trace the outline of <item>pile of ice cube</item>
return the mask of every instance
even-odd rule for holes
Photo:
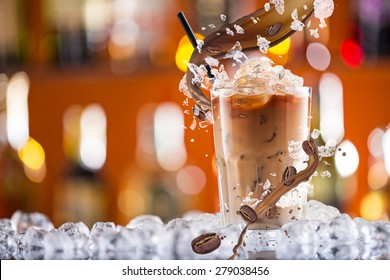
[[[158,216],[145,215],[134,218],[125,227],[109,222],[97,222],[90,230],[83,222],[73,223],[66,223],[55,229],[52,223],[44,214],[34,213],[30,214],[18,211],[9,219],[0,219],[0,259],[26,259],[30,260],[45,259],[103,260],[110,259],[128,260],[167,259],[175,260],[182,259],[228,259],[232,254],[233,247],[237,244],[238,239],[243,227],[243,223],[236,223],[229,226],[221,226],[221,215],[193,212],[188,213],[181,217],[164,224]],[[286,225],[280,230],[262,233],[260,239],[258,231],[248,231],[244,240],[245,245],[240,247],[238,259],[247,259],[250,253],[255,253],[259,251],[275,251],[277,259],[390,259],[390,223],[382,222],[371,222],[358,218],[352,219],[348,216],[340,213],[337,209],[313,200],[308,202],[308,219],[304,221],[295,221]],[[215,232],[221,237],[221,246],[215,251],[206,255],[198,255],[193,252],[191,246],[191,240],[205,232]]]

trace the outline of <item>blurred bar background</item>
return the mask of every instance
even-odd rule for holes
[[[69,221],[83,221],[90,226],[97,221],[111,221],[123,225],[139,214],[156,214],[166,221],[193,210],[212,212],[219,211],[217,183],[214,161],[212,127],[195,121],[191,113],[192,102],[177,90],[185,68],[184,61],[193,51],[175,15],[183,9],[195,31],[201,36],[206,36],[224,24],[220,15],[226,15],[229,22],[262,7],[266,1],[200,0],[0,0],[0,218],[9,217],[17,210],[46,213],[57,226]],[[322,129],[322,141],[335,138],[339,145],[335,156],[326,160],[327,164],[321,165],[313,182],[315,186],[313,198],[334,206],[354,217],[359,216],[371,220],[389,220],[390,209],[390,2],[386,0],[335,0],[335,11],[324,29],[318,30],[320,37],[315,39],[318,21],[313,18],[311,26],[270,51],[269,56],[277,63],[304,77],[306,85],[313,87],[313,128]]]

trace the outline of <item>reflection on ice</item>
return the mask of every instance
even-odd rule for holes
[[[236,245],[243,226],[241,221],[226,227],[222,225],[220,215],[195,212],[189,212],[180,218],[174,219],[164,224],[159,217],[150,215],[142,215],[130,221],[125,227],[111,223],[103,222],[95,223],[91,230],[82,222],[76,223],[66,223],[55,229],[50,221],[45,215],[38,213],[29,214],[17,211],[11,219],[0,219],[0,259],[110,259],[129,260],[134,259],[141,260],[146,259],[228,259],[232,254],[233,247]],[[249,230],[244,239],[244,245],[238,249],[239,256],[235,259],[243,259],[252,258],[262,252],[272,252],[279,259],[390,259],[390,222],[372,222],[359,218],[352,219],[347,214],[342,214],[335,208],[313,200],[308,202],[308,220],[295,221],[285,225],[281,229],[264,232]],[[207,232],[216,232],[221,239],[221,246],[212,253],[205,255],[198,255],[192,251],[191,242],[195,237]]]
[[[382,222],[370,222],[361,218],[351,219],[347,214],[341,214],[336,208],[325,205],[317,201],[309,201],[308,206],[308,220],[287,224],[282,229],[285,234],[281,235],[276,252],[277,258],[282,259],[315,259],[338,260],[361,259],[379,259],[381,258],[390,259],[390,223]]]

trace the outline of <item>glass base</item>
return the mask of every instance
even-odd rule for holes
[[[273,229],[269,230],[248,230],[245,239],[245,251],[248,252],[248,258],[253,260],[258,259],[256,260],[263,259],[263,260],[270,259],[276,259],[276,251],[282,230],[280,229]]]

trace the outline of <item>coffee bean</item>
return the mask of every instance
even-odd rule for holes
[[[252,224],[256,222],[257,220],[257,214],[254,209],[247,205],[242,205],[239,211],[239,212],[243,219],[250,224]]]
[[[221,241],[220,237],[215,233],[205,233],[192,240],[191,246],[193,251],[198,254],[208,254],[219,248]]]
[[[305,153],[310,156],[311,154],[312,156],[315,152],[315,149],[311,143],[309,143],[311,142],[307,140],[302,143],[302,147]]]
[[[285,186],[291,186],[294,182],[296,180],[292,179],[290,180],[291,177],[295,175],[296,175],[297,171],[295,167],[291,166],[288,166],[285,170],[282,176],[282,181]]]
[[[272,37],[276,35],[280,31],[282,27],[282,23],[277,23],[273,25],[267,27],[266,30],[267,34]]]
[[[212,55],[217,55],[221,53],[223,49],[221,48],[223,47],[215,46],[208,46],[207,48],[207,52],[211,54]]]
[[[193,105],[192,111],[194,116],[200,120],[203,121],[207,120],[207,111],[202,110],[199,106],[195,105],[194,107]]]

